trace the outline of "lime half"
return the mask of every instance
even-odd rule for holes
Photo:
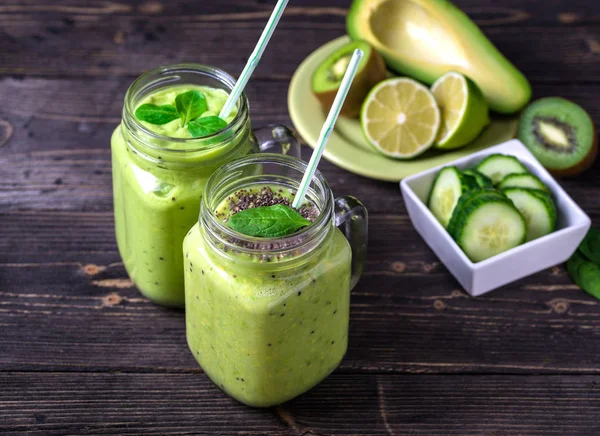
[[[449,72],[442,76],[432,85],[431,89],[440,108],[442,117],[442,124],[435,142],[438,149],[452,149],[461,147],[473,141],[490,122],[488,104],[476,83],[463,75],[455,72]]]
[[[464,146],[475,139],[490,122],[488,103],[476,83],[459,73],[450,72],[445,74],[430,87],[442,113],[442,125],[434,145],[438,148],[456,148]]]
[[[361,124],[363,132],[368,141],[378,150],[387,156],[406,159],[414,157],[422,153],[431,147],[435,139],[440,126],[441,115],[433,94],[424,86],[410,78],[393,78],[381,82],[372,89],[363,104],[361,111]]]

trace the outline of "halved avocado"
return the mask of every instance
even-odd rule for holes
[[[531,99],[531,87],[524,75],[507,60],[464,13],[447,0],[354,0],[347,16],[347,30],[352,39],[365,40],[381,53],[387,64],[391,69],[430,84],[449,71],[459,71],[474,80],[482,90],[492,110],[502,113],[512,113],[521,109]]]
[[[368,93],[375,85],[387,77],[385,63],[379,53],[366,42],[358,40],[344,45],[326,58],[314,71],[311,82],[312,90],[326,111],[330,109],[355,49],[361,49],[364,54],[340,114],[352,118],[359,116],[362,104]]]

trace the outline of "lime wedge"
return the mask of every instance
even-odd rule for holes
[[[363,104],[361,111],[361,126],[366,139],[380,152],[390,157],[406,159],[414,157],[422,153],[431,147],[436,137],[440,124],[440,113],[433,94],[424,86],[410,78],[392,78],[381,82],[372,89]]]
[[[455,72],[449,72],[442,76],[433,84],[431,89],[441,110],[442,124],[435,142],[438,149],[452,149],[461,147],[473,141],[490,122],[488,104],[476,83],[463,75]]]

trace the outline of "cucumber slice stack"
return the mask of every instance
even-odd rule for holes
[[[466,169],[461,172],[454,166],[442,168],[435,179],[429,196],[428,205],[434,215],[472,261],[477,262],[487,259],[524,243],[553,232],[557,224],[557,212],[549,190],[539,178],[527,172],[526,167],[513,156],[497,154],[486,157],[475,169]]]

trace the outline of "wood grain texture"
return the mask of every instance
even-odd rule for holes
[[[371,253],[364,277],[352,295],[350,347],[341,367],[343,372],[454,373],[600,373],[598,356],[600,320],[598,302],[572,286],[563,268],[550,269],[477,299],[469,298],[431,252],[425,248],[406,220],[377,215],[371,224],[386,232],[371,232],[370,246],[380,248]],[[23,258],[0,265],[0,277],[4,277],[0,300],[0,316],[8,333],[0,336],[0,369],[33,371],[108,370],[179,372],[200,372],[187,349],[184,332],[184,314],[180,311],[163,309],[142,298],[132,286],[119,260],[112,236],[110,214],[61,213],[38,220],[48,228],[45,234],[56,236],[31,235],[37,243],[30,252],[22,252]],[[74,255],[70,246],[61,242],[69,228],[72,241],[85,241],[94,251],[79,253],[80,261],[68,260],[67,256]],[[35,252],[46,253],[46,262],[28,263],[27,258],[36,259]],[[31,216],[15,213],[18,222],[29,225]],[[394,246],[386,246],[386,239],[395,241]],[[6,259],[11,247],[1,252]],[[103,234],[93,229],[109,229]]]
[[[185,340],[183,311],[159,308],[140,296],[126,275],[114,242],[109,144],[112,131],[119,122],[124,92],[138,74],[157,65],[185,61],[206,62],[238,75],[273,6],[274,0],[230,0],[194,2],[182,0],[58,0],[5,0],[0,3],[0,369],[0,435],[196,435],[201,434],[498,436],[599,435],[600,304],[573,285],[560,265],[476,299],[468,297],[411,226],[396,184],[378,182],[348,173],[325,161],[320,166],[336,195],[352,194],[364,200],[371,214],[369,257],[364,276],[352,295],[349,349],[341,367],[320,386],[290,403],[268,410],[250,409],[223,395],[204,375],[188,351]],[[500,49],[531,79],[535,97],[561,95],[582,104],[600,125],[600,5],[594,1],[456,0]],[[289,80],[301,61],[318,46],[344,33],[344,16],[350,0],[301,0],[292,2],[248,89],[254,128],[273,123],[290,124],[286,103]],[[597,223],[600,219],[598,162],[590,172],[560,183]]]
[[[0,122],[8,123],[14,132],[0,154],[0,210],[96,210],[110,212],[112,208],[112,193],[109,144],[112,132],[120,120],[123,98],[132,78],[99,79],[91,82],[85,79],[28,79],[0,78],[0,92],[6,104],[0,108]],[[396,184],[379,182],[351,174],[323,160],[320,167],[336,195],[352,194],[363,200],[371,213],[406,213]],[[253,125],[256,129],[272,123],[292,125],[286,109],[288,81],[253,80],[248,91]],[[558,87],[548,84],[535,86],[534,90],[537,97],[559,94],[577,102],[586,108],[596,122],[600,124],[600,103],[596,97],[600,92],[600,85],[585,85],[571,84]],[[563,186],[595,219],[598,214],[597,187],[600,183],[600,160],[593,169],[578,178],[563,181]],[[310,149],[306,146],[303,151],[306,160],[310,155]]]
[[[160,65],[182,62],[199,62],[218,66],[234,75],[239,73],[246,57],[259,37],[272,5],[259,2],[204,3],[201,11],[190,7],[187,2],[140,2],[136,4],[96,1],[79,5],[67,4],[48,5],[44,0],[38,0],[23,6],[17,2],[0,8],[4,47],[0,52],[0,74],[64,77],[138,76],[141,72]],[[599,61],[594,48],[600,36],[596,26],[600,21],[599,13],[591,5],[576,6],[555,0],[537,21],[535,17],[541,8],[530,2],[526,5],[513,0],[502,6],[494,4],[485,5],[472,0],[457,3],[475,18],[498,48],[534,81],[599,81]],[[290,7],[277,31],[277,43],[269,46],[254,77],[288,80],[300,62],[313,50],[328,41],[345,33],[344,13],[350,2],[338,0],[324,6],[316,2]],[[220,31],[225,25],[228,29],[226,38]],[[527,32],[519,31],[525,25]]]
[[[600,429],[596,416],[600,411],[600,393],[596,387],[600,380],[599,376],[411,376],[334,374],[313,390],[293,401],[273,409],[252,409],[238,404],[220,392],[203,374],[105,374],[71,373],[32,374],[31,373],[0,374],[0,406],[3,412],[0,416],[0,433],[8,435],[132,435],[136,434],[157,435],[237,434],[250,435],[395,435],[460,436],[498,435],[507,436],[570,436],[597,435]]]

